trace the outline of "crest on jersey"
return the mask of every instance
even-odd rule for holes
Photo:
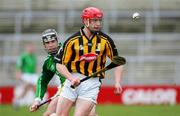
[[[79,50],[83,50],[84,48],[81,44],[79,47]]]
[[[99,54],[93,53],[87,53],[89,54],[85,54],[81,56],[80,55],[79,61],[85,61],[89,62],[94,61],[97,59],[98,55]]]

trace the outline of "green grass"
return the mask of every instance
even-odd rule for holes
[[[180,105],[178,106],[179,105],[174,106],[162,105],[157,106],[153,105],[149,106],[151,105],[144,106],[146,105],[142,106],[132,106],[116,105],[107,105],[105,106],[98,106],[97,109],[97,113],[101,116],[179,116],[180,112]]]
[[[167,105],[149,105],[139,106],[133,105],[135,106],[116,105],[98,105],[97,108],[97,114],[100,116],[179,116],[180,114],[180,105],[171,106]],[[37,112],[31,113],[28,111],[28,107],[23,107],[18,110],[14,110],[11,105],[0,105],[0,116],[15,116],[13,115],[20,116],[42,116],[43,112],[45,111],[46,107],[43,107],[39,110]],[[72,116],[72,112],[71,111],[71,116]]]

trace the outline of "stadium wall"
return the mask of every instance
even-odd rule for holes
[[[123,86],[123,91],[121,95],[115,95],[114,92],[114,87],[112,86],[102,86],[99,95],[98,100],[98,104],[118,104],[133,105],[137,104],[142,105],[152,105],[150,104],[156,105],[163,104],[167,104],[171,105],[180,104],[180,86],[172,85],[157,85],[149,86],[145,85],[143,86]],[[0,87],[0,104],[11,104],[13,100],[14,94],[14,90],[15,90],[13,86],[2,86],[4,87]],[[46,98],[49,98],[54,95],[57,89],[57,88],[52,86],[48,88],[47,96],[49,96]]]

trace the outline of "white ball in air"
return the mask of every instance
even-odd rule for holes
[[[133,18],[135,20],[140,18],[140,14],[137,12],[133,13],[132,19]]]

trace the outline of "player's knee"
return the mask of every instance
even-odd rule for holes
[[[56,116],[69,116],[69,112],[57,111],[56,114]]]
[[[80,113],[76,113],[75,116],[85,116],[83,115],[90,116],[99,116],[95,113],[96,114],[92,114]]]
[[[56,113],[53,113],[49,116],[57,116]]]
[[[77,112],[75,112],[74,116],[89,116],[89,113],[81,111]]]
[[[44,115],[42,116],[49,116],[47,112],[46,112],[42,114]]]
[[[87,116],[99,116],[95,113],[91,113]]]
[[[45,112],[44,112],[43,116],[51,116],[52,112],[47,111]]]
[[[96,114],[91,113],[87,116],[96,116]]]
[[[96,113],[95,107],[93,107],[93,109],[91,111],[88,116],[98,116]]]

